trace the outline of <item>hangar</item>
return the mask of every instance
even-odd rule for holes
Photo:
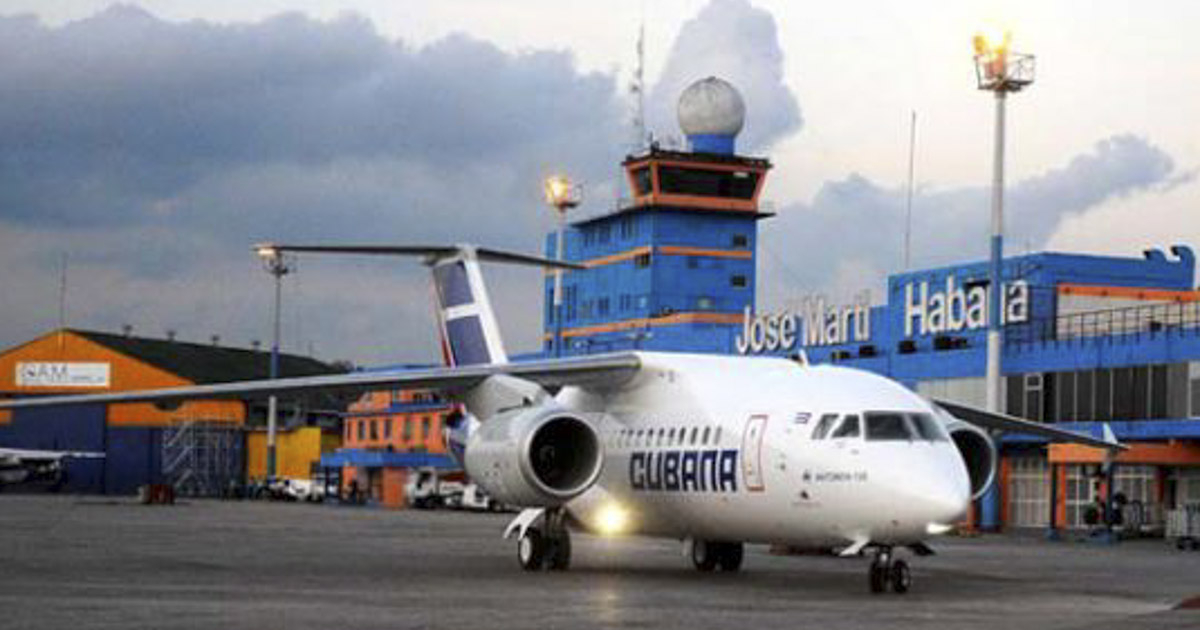
[[[67,491],[118,494],[131,493],[146,483],[171,483],[194,494],[216,494],[232,481],[244,482],[248,464],[261,460],[262,455],[247,451],[247,446],[262,448],[263,439],[247,438],[247,429],[262,422],[263,408],[249,400],[215,400],[186,403],[174,409],[161,409],[149,404],[88,405],[16,410],[0,415],[0,444],[15,448],[105,452],[105,459],[67,461]],[[172,335],[162,339],[62,328],[0,353],[0,396],[5,398],[150,389],[266,378],[269,374],[270,352],[180,341]],[[322,422],[336,426],[336,401],[322,401],[325,415],[305,407],[287,408],[294,426],[314,425],[281,437],[281,465],[287,466],[289,457],[307,474],[308,463],[336,445],[317,439],[314,452],[312,435]],[[311,358],[281,354],[281,376],[311,376],[338,372],[334,367]]]

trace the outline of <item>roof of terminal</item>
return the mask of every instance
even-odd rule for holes
[[[224,347],[173,340],[138,337],[84,330],[70,329],[72,333],[186,379],[196,384],[206,384],[269,378],[271,352]],[[331,374],[341,371],[335,367],[312,358],[280,353],[279,358],[279,372],[281,377],[295,377]]]

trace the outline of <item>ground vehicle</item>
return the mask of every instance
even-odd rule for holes
[[[461,492],[447,497],[445,506],[455,509],[459,509],[479,511],[499,511],[503,509],[503,505],[489,496],[481,487],[473,483],[468,483],[463,487]]]
[[[448,477],[436,469],[427,467],[414,470],[405,486],[405,495],[407,503],[412,507],[423,509],[433,509],[445,506],[456,497],[462,497],[464,487],[462,482],[452,477]]]

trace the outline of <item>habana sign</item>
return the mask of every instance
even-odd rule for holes
[[[803,300],[800,310],[756,315],[747,307],[744,312],[743,327],[735,343],[738,354],[753,354],[792,350],[798,347],[814,347],[852,343],[868,343],[871,337],[871,314],[868,294],[864,293],[849,305],[829,305],[823,297],[810,297]],[[948,275],[941,287],[927,281],[909,282],[904,288],[903,323],[904,338],[981,329],[988,325],[988,291],[986,286],[976,285],[968,287],[961,285],[953,275]],[[1004,285],[1001,302],[1001,322],[1006,324],[1028,322],[1030,310],[1030,292],[1028,282],[1016,280]]]
[[[944,291],[931,291],[929,282],[910,283],[905,286],[904,313],[904,332],[906,339],[915,335],[926,335],[977,329],[986,327],[988,323],[988,292],[986,286],[973,286],[969,289],[957,285],[954,275],[946,276]],[[1001,305],[1001,324],[1025,322],[1029,317],[1029,286],[1025,280],[1016,280],[1003,286]]]

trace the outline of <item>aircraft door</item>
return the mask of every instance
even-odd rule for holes
[[[768,419],[768,415],[758,414],[750,417],[746,423],[743,435],[742,446],[742,469],[745,488],[750,492],[760,492],[764,490],[764,478],[762,460],[762,447]]]

